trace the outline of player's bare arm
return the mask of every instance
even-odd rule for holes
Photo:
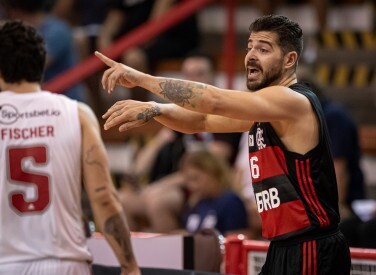
[[[82,150],[83,174],[85,186],[87,191],[97,225],[113,249],[122,269],[123,274],[128,274],[137,275],[141,274],[134,256],[131,244],[129,229],[127,225],[126,218],[112,183],[108,167],[108,161],[105,149],[100,134],[99,125],[94,114],[86,105],[79,103],[79,113],[82,131]]]
[[[134,128],[139,127],[147,123],[152,119],[161,115],[162,115],[160,108],[155,102],[143,102],[131,100],[123,100],[115,103],[101,118],[107,119],[103,129],[107,130],[115,126],[120,125],[119,131],[125,131]]]
[[[217,115],[239,120],[265,122],[267,121],[272,123],[274,128],[290,150],[300,153],[305,153],[314,147],[317,143],[317,127],[311,127],[318,124],[308,99],[304,96],[291,90],[287,86],[293,84],[295,78],[292,76],[285,81],[284,86],[271,86],[260,90],[256,92],[243,92],[220,89],[212,86],[194,82],[175,79],[156,77],[148,75],[116,62],[97,52],[96,55],[106,64],[110,67],[104,74],[102,80],[102,86],[111,93],[116,85],[128,87],[140,86],[152,92],[157,95],[174,103],[185,109],[205,114]],[[122,113],[111,109],[105,114],[109,118],[107,123]],[[290,132],[303,133],[304,135],[297,134],[291,135]],[[300,131],[305,128],[309,131]]]
[[[289,88],[282,86],[274,86],[268,87],[253,93],[234,91],[222,89],[209,85],[183,80],[159,77],[155,77],[145,74],[127,66],[116,62],[110,59],[98,52],[95,54],[106,64],[110,67],[103,75],[102,80],[103,87],[112,93],[116,85],[123,86],[128,88],[138,86],[142,87],[161,97],[186,109],[189,110],[206,114],[214,114],[236,119],[252,121],[272,121],[290,119],[294,119],[298,117],[306,111],[307,105],[301,103],[305,101],[308,102],[305,97],[294,92]],[[293,108],[296,112],[290,112]]]
[[[142,102],[131,100],[123,100],[115,103],[102,117],[107,120],[104,126],[106,130],[119,125],[119,131],[125,131],[135,127],[139,127],[150,121],[152,118],[162,124],[176,131],[186,133],[209,132],[243,132],[248,130],[251,125],[250,121],[232,119],[221,116],[204,114],[187,110],[177,105],[173,104],[150,102]]]

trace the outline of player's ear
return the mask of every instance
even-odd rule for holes
[[[290,69],[291,67],[295,66],[295,65],[297,61],[298,56],[297,52],[293,51],[289,52],[285,55],[284,60],[284,65],[286,69]]]

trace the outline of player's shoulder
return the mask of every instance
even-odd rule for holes
[[[81,124],[98,124],[98,120],[92,108],[87,104],[83,102],[77,102],[79,117]]]
[[[79,113],[85,116],[89,116],[92,117],[92,116],[96,117],[96,116],[92,108],[87,104],[83,102],[77,101],[77,105]]]

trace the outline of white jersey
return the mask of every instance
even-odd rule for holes
[[[249,149],[248,136],[248,132],[244,132],[241,137],[238,150],[238,154],[235,161],[235,166],[241,173],[241,184],[242,188],[241,193],[243,198],[253,201],[255,200],[253,188],[252,184],[252,180],[249,161]]]
[[[44,92],[37,92],[25,94],[21,94],[5,91],[0,93],[0,192],[1,196],[0,211],[0,265],[24,261],[54,258],[79,261],[91,261],[92,258],[87,246],[82,217],[81,199],[81,133],[77,103],[65,96]]]

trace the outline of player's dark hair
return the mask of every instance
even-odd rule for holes
[[[43,39],[34,28],[25,24],[20,21],[6,21],[0,28],[0,73],[4,80],[9,83],[18,83],[24,80],[30,82],[40,82],[42,79],[46,58],[46,52]]]
[[[249,32],[259,32],[264,31],[273,32],[277,34],[279,39],[277,42],[284,54],[293,51],[297,52],[299,58],[302,52],[303,48],[303,33],[301,27],[297,23],[292,21],[286,17],[281,15],[267,15],[259,18],[250,24]]]

